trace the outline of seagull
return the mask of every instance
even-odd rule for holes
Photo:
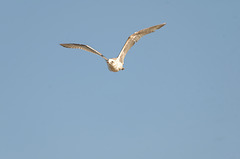
[[[127,53],[132,46],[141,38],[145,35],[146,35],[153,32],[158,29],[159,29],[165,25],[167,24],[165,23],[157,25],[147,28],[143,29],[137,32],[136,32],[130,36],[128,38],[122,49],[117,58],[111,58],[109,59],[104,56],[99,52],[91,47],[87,45],[81,44],[71,43],[59,44],[62,46],[68,48],[80,49],[93,53],[102,57],[107,62],[108,68],[109,70],[113,72],[117,72],[124,69],[123,64],[124,66],[124,59]]]

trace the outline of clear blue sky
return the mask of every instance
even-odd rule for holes
[[[0,9],[0,42],[1,46],[0,65],[0,159],[7,159],[240,159],[240,18],[240,0],[203,0],[199,1],[185,0],[157,0],[135,1],[123,0],[119,1],[63,0],[11,0],[1,2]],[[117,56],[129,35],[141,29],[164,22],[168,23],[163,28],[142,38],[127,54],[125,62],[125,70],[117,73],[109,72],[105,61],[96,55],[80,50],[62,48],[58,43],[66,43],[70,42],[88,44],[110,58]]]

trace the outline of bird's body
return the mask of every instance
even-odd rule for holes
[[[70,43],[68,44],[59,44],[62,46],[68,48],[75,48],[82,49],[89,52],[96,54],[100,56],[106,60],[108,67],[109,70],[113,72],[117,72],[121,70],[124,70],[123,66],[124,64],[124,59],[126,55],[129,50],[139,39],[145,35],[153,32],[158,29],[159,29],[165,25],[167,23],[163,23],[163,24],[156,25],[145,29],[139,30],[141,31],[136,32],[130,36],[129,37],[126,42],[122,49],[117,58],[113,58],[109,59],[104,56],[99,52],[87,45]]]
[[[117,72],[121,70],[124,70],[123,65],[123,63],[119,61],[119,58],[112,58],[107,61],[108,69],[113,72]]]

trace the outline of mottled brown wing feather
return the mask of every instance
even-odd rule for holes
[[[120,61],[120,62],[124,63],[124,59],[127,53],[132,46],[141,38],[145,35],[153,32],[158,29],[159,29],[165,25],[167,23],[163,23],[163,24],[156,25],[148,28],[143,29],[137,32],[136,32],[130,36],[128,38],[121,51],[118,56],[118,57]]]
[[[87,45],[80,44],[70,43],[68,44],[59,44],[62,46],[68,48],[80,49],[93,53],[98,55],[105,59],[107,62],[108,59],[99,52]]]

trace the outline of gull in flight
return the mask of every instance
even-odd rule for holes
[[[141,38],[145,35],[146,35],[153,32],[158,29],[159,29],[165,25],[167,23],[163,23],[163,24],[156,25],[148,28],[143,29],[137,32],[136,32],[130,36],[128,38],[122,49],[117,58],[111,58],[109,59],[104,56],[99,52],[87,45],[81,44],[70,43],[66,44],[59,44],[64,47],[69,48],[81,49],[98,55],[102,57],[102,58],[106,60],[108,67],[109,70],[113,72],[117,72],[121,70],[124,70],[123,63],[124,65],[124,59],[127,53],[132,46]]]

